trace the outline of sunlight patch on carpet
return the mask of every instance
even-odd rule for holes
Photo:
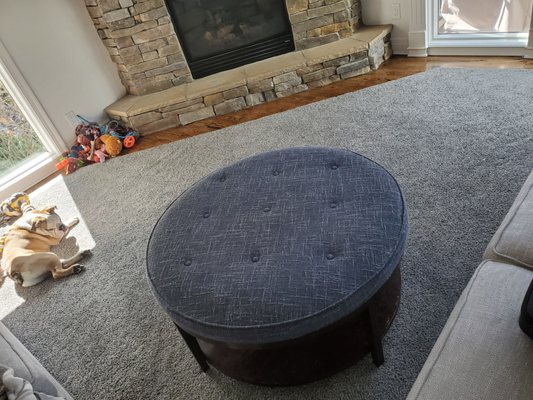
[[[80,223],[76,226],[62,242],[59,246],[52,247],[52,250],[62,258],[66,258],[75,254],[78,250],[93,249],[95,246],[95,241],[91,234],[82,214],[78,208],[65,183],[62,176],[58,176],[29,195],[31,204],[38,208],[53,205],[57,206],[57,212],[61,217],[64,222],[76,217],[80,219]],[[40,284],[29,288],[23,288],[15,284],[10,278],[6,277],[3,282],[0,281],[0,297],[1,301],[0,314],[0,319],[4,318],[25,303],[27,297],[32,291],[41,290]],[[1,231],[6,231],[9,227],[2,227]],[[64,279],[76,279],[75,275]],[[56,283],[60,285],[61,281]]]

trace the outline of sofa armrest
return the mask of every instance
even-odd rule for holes
[[[533,276],[533,272],[525,268],[492,261],[485,261],[480,265],[458,301],[408,396],[407,400],[448,400],[452,399],[471,400],[530,400],[533,392],[533,341],[520,328],[518,323],[522,301]]]
[[[529,176],[499,228],[494,235],[486,249],[483,258],[505,262],[526,267],[533,270],[533,171]]]
[[[71,400],[73,399],[68,393],[8,329],[0,321],[0,364],[14,369],[16,376],[24,379],[31,383],[35,391],[41,392],[52,396],[61,397]]]

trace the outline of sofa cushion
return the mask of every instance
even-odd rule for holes
[[[67,399],[72,399],[68,393],[61,386],[7,328],[0,322],[0,364],[14,369],[15,376],[22,378],[30,382],[35,391],[45,393],[52,396],[63,397]]]
[[[505,218],[493,237],[484,253],[484,259],[489,259],[502,261],[524,266],[533,269],[533,171],[526,181]]]
[[[493,400],[530,400],[533,392],[533,342],[520,328],[518,323],[522,301],[529,284],[533,277],[533,272],[525,268],[492,261],[484,261],[479,267],[458,301],[408,396],[408,400],[447,400],[451,399],[472,400],[476,399]]]

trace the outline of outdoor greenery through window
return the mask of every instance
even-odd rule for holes
[[[46,151],[36,134],[5,87],[0,80],[0,178],[1,178],[26,161]]]

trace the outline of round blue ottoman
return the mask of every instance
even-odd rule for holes
[[[199,181],[170,205],[155,226],[147,249],[147,270],[154,294],[176,325],[202,368],[206,370],[209,362],[226,374],[248,382],[270,385],[302,383],[320,378],[346,367],[370,351],[377,366],[383,362],[381,339],[395,315],[399,302],[400,284],[399,265],[406,243],[408,227],[406,206],[398,183],[382,166],[360,155],[341,149],[306,147],[261,153],[219,170]]]

